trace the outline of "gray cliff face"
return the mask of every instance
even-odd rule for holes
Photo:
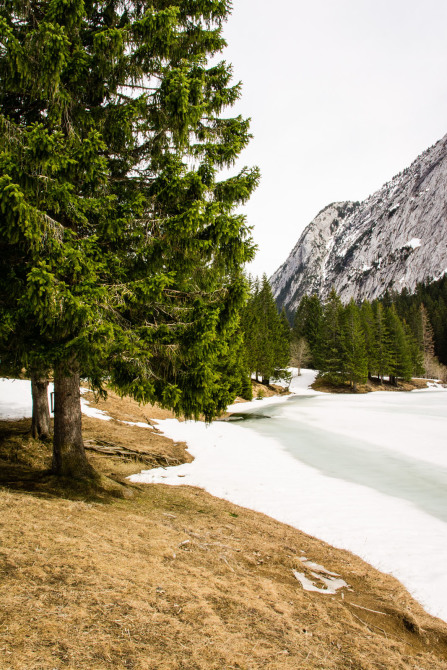
[[[411,166],[395,177],[378,191],[361,203],[343,202],[330,204],[307,226],[285,263],[275,272],[270,281],[275,298],[280,307],[285,306],[288,313],[293,313],[304,294],[317,294],[324,300],[333,286],[345,303],[352,297],[357,300],[379,298],[387,289],[400,290],[405,287],[412,291],[418,282],[436,279],[447,273],[447,135],[416,159]]]

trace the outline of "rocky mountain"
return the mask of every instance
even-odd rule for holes
[[[333,286],[345,303],[350,299],[373,299],[379,297],[388,289],[400,290],[405,287],[412,291],[418,282],[437,279],[447,272],[447,135],[416,159],[411,165],[363,202],[339,202],[331,204],[321,211],[306,228],[284,264],[275,272],[270,281],[275,299],[280,307],[284,307],[292,315],[303,295],[316,293],[324,299]]]

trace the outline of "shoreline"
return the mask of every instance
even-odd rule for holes
[[[312,466],[296,460],[284,450],[284,446],[273,439],[261,436],[241,422],[221,422],[207,427],[188,423],[180,425],[174,420],[167,420],[158,425],[167,437],[184,440],[195,460],[191,464],[157,472],[153,470],[132,476],[132,481],[197,486],[218,497],[263,513],[319,538],[333,546],[350,550],[373,566],[390,574],[396,574],[433,615],[447,617],[442,596],[447,584],[432,592],[435,596],[435,604],[424,596],[427,569],[426,550],[433,555],[429,574],[438,571],[443,576],[444,555],[447,549],[445,541],[445,524],[421,509],[413,512],[414,528],[402,523],[411,509],[411,501],[399,498],[389,498],[390,494],[354,482],[347,490],[342,481],[317,470]],[[231,406],[233,412],[250,414],[261,406],[266,409],[271,405],[275,406],[275,416],[286,416],[294,408],[286,402],[292,396],[287,396]],[[306,408],[313,395],[317,397],[318,414],[327,413],[327,401],[338,396],[315,392],[309,393],[303,388],[297,395],[306,395]],[[349,397],[357,415],[368,398],[382,406],[385,395],[374,393],[367,396],[354,394]],[[371,527],[368,536],[368,551],[364,544],[366,540],[361,512],[362,507],[368,509]],[[431,404],[436,392],[427,389],[415,393],[413,404],[421,393]],[[353,437],[334,436],[342,444],[352,442]],[[386,394],[392,403],[398,402],[402,394]],[[382,536],[388,538],[390,552],[379,549],[384,544]],[[375,447],[373,451],[381,462],[383,449]],[[269,490],[280,492],[280,498],[272,499]],[[418,567],[413,569],[407,558],[410,554]],[[264,422],[256,422],[259,427],[265,425],[265,431],[270,430]],[[324,505],[324,500],[334,501],[331,505]],[[238,449],[238,443],[244,445],[243,452]],[[396,440],[389,432],[389,442]],[[436,458],[431,471],[436,472]],[[423,457],[430,457],[426,449]],[[395,554],[400,546],[401,555]],[[418,537],[417,547],[413,535]],[[396,556],[399,568],[396,573]],[[334,418],[340,411],[336,408]]]

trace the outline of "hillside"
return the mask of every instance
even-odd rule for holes
[[[1,670],[180,670],[267,669],[440,670],[447,664],[447,625],[425,613],[394,577],[384,575],[346,551],[341,551],[263,515],[236,506],[191,487],[127,485],[128,498],[95,498],[85,489],[64,486],[44,473],[50,458],[50,446],[28,439],[29,420],[0,423],[0,487],[2,599],[0,661]],[[121,423],[145,421],[156,410],[111,396],[98,404],[115,418],[107,422],[90,417],[85,420],[85,437],[94,466],[120,482],[130,472],[157,462],[188,459],[185,449],[145,427]],[[292,571],[299,571],[320,588],[324,588],[322,568],[338,574],[348,585],[331,595],[305,590]],[[124,447],[131,440],[136,455],[128,456],[101,452],[101,448]]]
[[[303,295],[316,293],[323,299],[333,286],[345,303],[351,299],[373,299],[381,296],[388,289],[400,290],[405,287],[412,291],[417,283],[441,277],[447,270],[447,192],[445,186],[447,175],[447,135],[421,155],[406,169],[361,203],[343,202],[333,203],[322,210],[306,228],[288,258],[270,279],[275,298],[280,308],[284,306],[290,314],[294,312]]]

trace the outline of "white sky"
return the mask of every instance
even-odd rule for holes
[[[224,30],[228,45],[223,57],[234,66],[234,79],[243,81],[243,96],[232,111],[252,118],[251,128],[254,138],[237,165],[259,165],[262,175],[261,184],[245,208],[259,250],[256,259],[249,269],[252,273],[271,275],[286,258],[304,228],[322,208],[334,201],[362,200],[411,163],[413,159],[447,132],[447,2],[443,0],[335,0],[233,0],[233,13]]]

